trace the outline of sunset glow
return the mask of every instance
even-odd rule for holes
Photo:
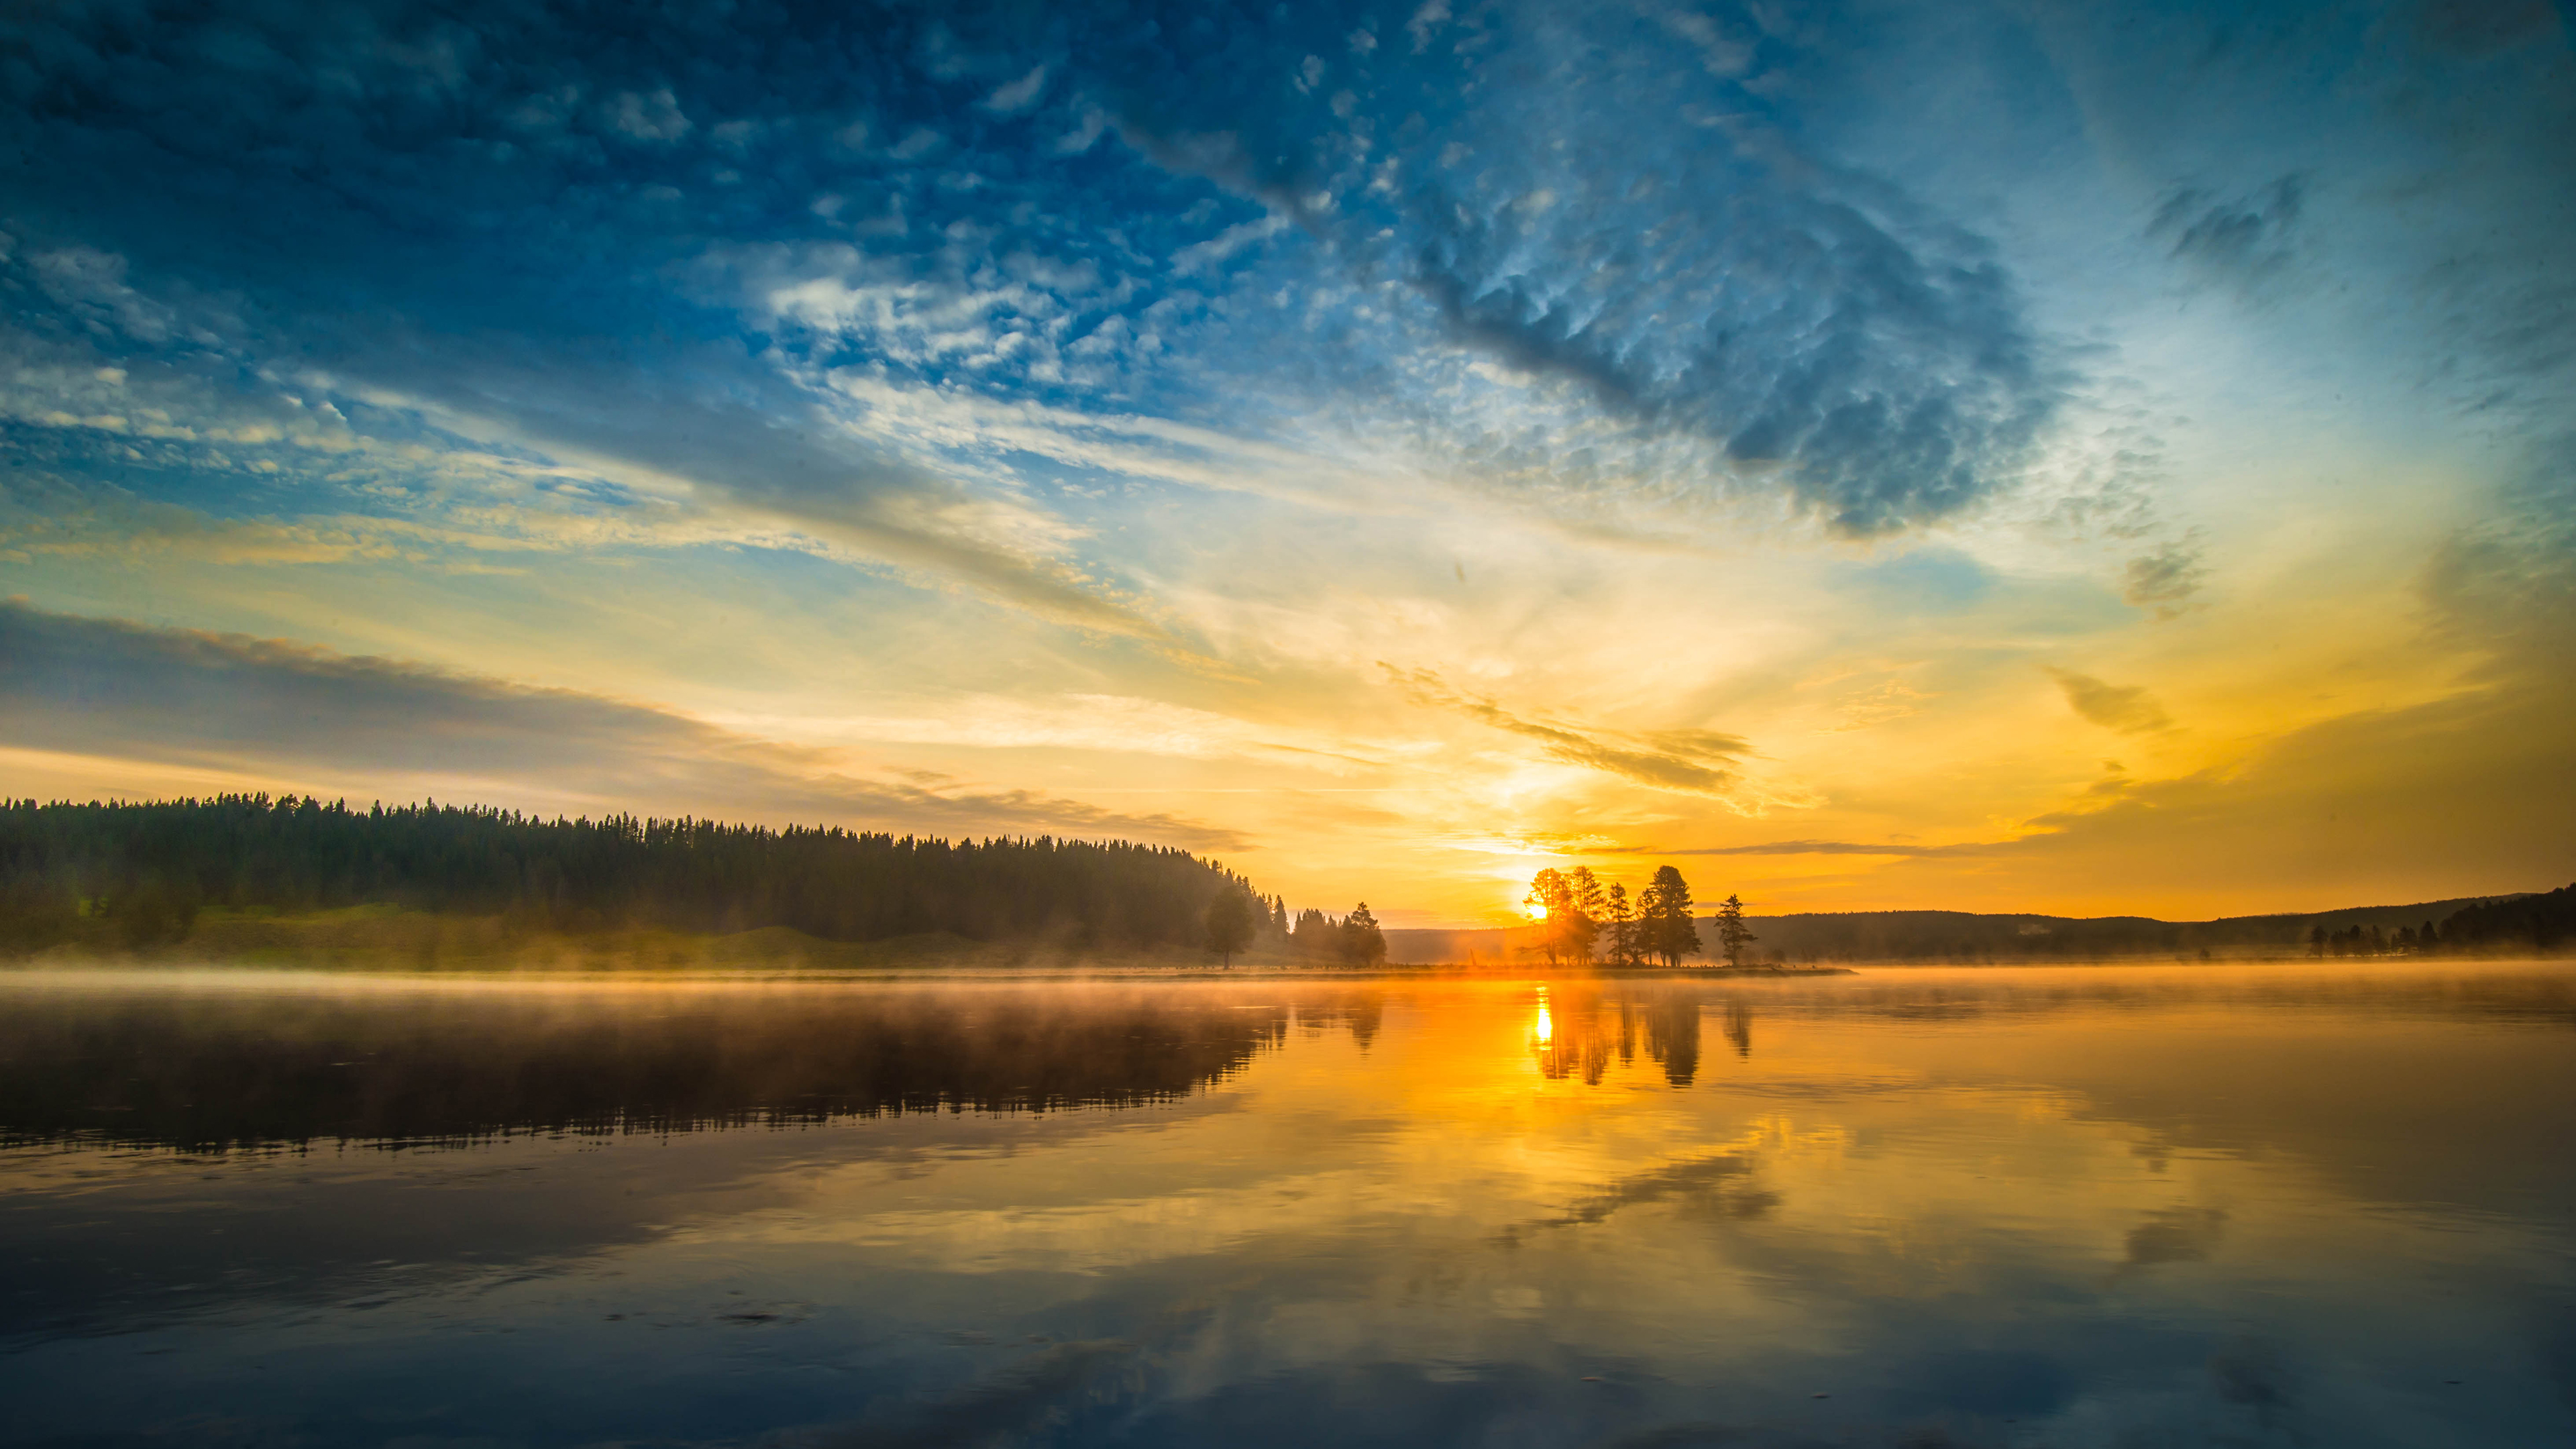
[[[245,790],[851,826],[902,834],[1140,839],[1217,858],[1299,909],[1367,902],[1388,926],[1515,924],[1534,868],[1584,865],[1633,889],[1661,862],[1762,912],[1910,908],[2205,917],[2554,888],[2576,861],[2575,590],[2576,76],[2563,9],[2059,6],[1285,6],[1138,16],[1087,5],[682,13],[606,43],[569,10],[472,5],[125,19],[75,3],[12,22],[0,252],[0,759],[14,796],[143,798]]]

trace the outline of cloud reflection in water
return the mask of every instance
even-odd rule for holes
[[[320,1443],[414,1434],[783,1444],[1747,1444],[2535,1443],[2571,1426],[2556,1368],[2572,1319],[2566,1215],[2576,1169],[2548,1150],[2576,1105],[2576,981],[2547,968],[2466,976],[2150,971],[1887,972],[1823,983],[1548,983],[1543,1006],[1529,982],[988,988],[280,983],[262,989],[280,1040],[408,1051],[404,1093],[450,1084],[475,1129],[401,1151],[171,1152],[145,1128],[0,1152],[0,1236],[24,1273],[6,1339],[33,1436],[160,1435],[214,1405]],[[134,1042],[137,993],[9,982],[9,1042]],[[189,1074],[188,1022],[236,1063],[239,1031],[214,993],[163,1024],[142,1088],[93,1071],[91,1109],[149,1105]],[[417,1124],[422,1110],[284,1095],[281,1122]]]

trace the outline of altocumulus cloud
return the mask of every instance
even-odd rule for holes
[[[1443,6],[1414,13],[1409,47],[1374,44],[1389,19],[1366,7],[1308,7],[1296,22],[1239,18],[1245,87],[1208,88],[1206,58],[1159,37],[1122,44],[1101,84],[1132,140],[1167,166],[1206,173],[1307,226],[1362,275],[1394,276],[1418,291],[1453,337],[1528,371],[1572,380],[1624,416],[1709,438],[1748,475],[1776,479],[1847,533],[1876,534],[1951,514],[2010,481],[2062,396],[2009,277],[1983,241],[1889,179],[1844,167],[1802,142],[1794,98],[1831,18],[1725,3],[1662,15],[1612,8],[1503,4],[1452,17]]]
[[[290,778],[317,770],[451,780],[456,789],[516,788],[683,809],[873,824],[930,822],[947,829],[1120,836],[1207,850],[1236,848],[1242,842],[1229,832],[1167,815],[1126,815],[1022,790],[976,791],[917,774],[886,780],[854,776],[836,754],[741,735],[665,710],[577,691],[542,689],[288,643],[59,614],[0,600],[0,731],[17,748],[214,767]]]
[[[1981,238],[1926,199],[1818,149],[1799,104],[1835,18],[1727,3],[1669,16],[1558,7],[1196,6],[1143,15],[1104,7],[784,8],[623,26],[580,4],[166,15],[136,26],[123,8],[70,4],[15,19],[0,137],[22,158],[6,225],[19,251],[83,272],[0,300],[23,333],[218,376],[292,377],[546,457],[664,473],[713,500],[812,529],[900,566],[944,574],[1047,617],[1111,633],[1157,636],[1099,565],[1000,544],[973,520],[997,508],[1044,513],[1044,498],[998,495],[937,450],[860,442],[847,393],[811,385],[837,369],[916,388],[1283,432],[1338,405],[1353,376],[1384,384],[1396,405],[1475,444],[1484,424],[1452,411],[1461,349],[1558,382],[1632,428],[1699,440],[1710,485],[1782,489],[1847,533],[1875,534],[1949,516],[2008,484],[2056,413],[2060,389],[2006,272]]]

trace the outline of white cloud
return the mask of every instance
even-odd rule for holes
[[[679,107],[672,91],[666,87],[647,94],[621,92],[603,106],[603,119],[610,128],[639,141],[671,142],[692,130],[692,123]]]
[[[1039,64],[1019,78],[996,89],[982,101],[983,108],[996,114],[1009,115],[1024,111],[1034,104],[1044,89],[1048,76],[1048,65]]]

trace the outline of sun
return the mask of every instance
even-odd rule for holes
[[[1544,920],[1547,915],[1547,909],[1544,904],[1533,900],[1525,900],[1522,904],[1523,914],[1534,920]]]

